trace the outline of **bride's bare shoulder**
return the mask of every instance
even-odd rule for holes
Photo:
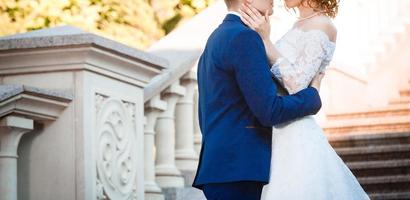
[[[336,41],[337,35],[337,29],[332,21],[329,17],[325,16],[318,16],[316,17],[309,19],[311,20],[306,20],[304,24],[303,24],[301,28],[306,31],[313,30],[320,30],[327,34],[330,40],[334,42]]]

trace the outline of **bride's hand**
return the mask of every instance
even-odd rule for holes
[[[316,74],[311,83],[310,86],[315,88],[318,91],[320,91],[321,83],[323,76],[324,78],[325,72],[321,72],[317,74]]]
[[[259,33],[262,38],[264,41],[268,41],[270,38],[270,30],[271,30],[269,17],[269,13],[270,12],[266,11],[264,16],[255,8],[253,6],[246,3],[243,3],[240,8],[241,20],[248,26],[252,29]]]

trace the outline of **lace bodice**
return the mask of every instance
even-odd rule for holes
[[[293,28],[284,35],[275,45],[282,57],[278,59],[271,68],[272,73],[282,84],[286,88],[291,95],[307,87],[318,72],[324,71],[332,59],[335,48],[335,43],[330,41],[326,33],[320,30],[312,30],[304,31],[297,28]]]

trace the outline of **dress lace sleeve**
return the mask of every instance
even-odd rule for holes
[[[290,94],[293,94],[307,87],[310,83],[315,75],[320,71],[324,71],[326,66],[329,64],[334,51],[334,43],[329,42],[328,36],[324,32],[318,31],[309,31],[305,33],[296,47],[296,58],[291,60],[282,56],[275,62],[271,68],[272,74],[280,81]]]

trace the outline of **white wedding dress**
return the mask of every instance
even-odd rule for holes
[[[272,153],[270,175],[270,183],[263,188],[262,196],[262,200],[364,200],[369,198],[360,185],[355,177],[327,141],[323,131],[312,116],[307,116],[281,125],[273,127],[272,148]],[[282,37],[275,45],[282,56],[271,68],[271,72],[282,84],[291,95],[307,87],[315,75],[320,71],[324,70],[331,60],[335,47],[335,43],[331,42],[326,34],[319,30],[312,30],[304,31],[297,28],[293,28]]]

